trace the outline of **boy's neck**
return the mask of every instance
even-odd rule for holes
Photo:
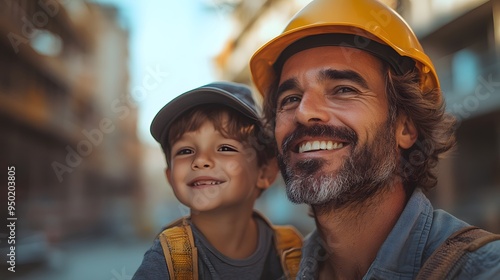
[[[207,212],[191,213],[191,221],[204,236],[209,243],[222,254],[230,258],[237,259],[243,259],[248,257],[254,253],[258,245],[258,230],[257,223],[253,215],[253,209],[248,210],[246,209],[231,209],[231,212],[226,209],[219,209],[222,211],[213,211]]]

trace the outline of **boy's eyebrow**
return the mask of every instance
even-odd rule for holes
[[[284,92],[292,89],[296,89],[299,88],[298,81],[296,78],[291,78],[284,81],[284,82],[280,84],[276,92],[276,100],[279,99],[280,95]]]
[[[330,69],[320,70],[318,77],[318,80],[322,81],[323,80],[348,80],[352,81],[365,88],[369,88],[367,82],[361,75],[356,72],[352,70],[340,70]]]

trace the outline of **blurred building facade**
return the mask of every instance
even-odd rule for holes
[[[494,0],[422,1],[400,1],[399,10],[401,14],[414,29],[423,46],[435,64],[446,100],[447,111],[452,113],[458,119],[457,134],[458,145],[456,152],[440,165],[440,182],[433,197],[437,204],[469,222],[500,233],[500,52],[500,1]]]
[[[439,181],[437,188],[429,195],[437,207],[445,209],[470,223],[500,233],[500,59],[499,55],[500,43],[500,0],[472,0],[444,1],[436,0],[390,0],[384,2],[398,11],[407,21],[413,29],[436,66],[447,104],[447,110],[457,117],[459,123],[457,127],[458,148],[449,158],[442,160],[438,167]],[[251,84],[248,66],[248,60],[257,49],[282,31],[293,15],[310,1],[261,0],[259,1],[240,1],[234,11],[235,31],[225,48],[215,59],[222,78],[244,83]]]
[[[141,202],[141,147],[136,135],[137,109],[129,95],[128,52],[128,31],[118,23],[117,12],[114,8],[78,1],[43,0],[39,1],[8,1],[0,1],[0,162],[3,169],[8,166],[16,166],[16,196],[17,238],[32,234],[42,234],[52,244],[91,234],[99,234],[112,231],[129,232],[134,230],[134,210]],[[7,200],[7,192],[1,191],[2,206]],[[2,207],[1,217],[5,220],[7,206]]]

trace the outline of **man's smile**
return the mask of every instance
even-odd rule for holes
[[[283,153],[287,153],[292,152],[298,154],[302,154],[323,151],[334,151],[342,149],[350,145],[356,145],[357,141],[357,134],[352,129],[345,127],[338,127],[326,125],[320,125],[306,126],[298,124],[294,131],[283,139],[281,148],[282,148]]]
[[[344,143],[340,142],[332,141],[322,141],[316,140],[314,141],[305,141],[299,144],[298,148],[298,152],[301,153],[323,150],[335,150],[344,147]]]

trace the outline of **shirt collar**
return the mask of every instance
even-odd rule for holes
[[[413,193],[395,225],[381,247],[374,261],[363,279],[388,279],[407,278],[411,279],[415,278],[422,264],[423,252],[432,225],[433,209],[430,202],[418,187]],[[298,279],[316,279],[318,271],[319,263],[325,259],[324,250],[324,243],[315,229],[305,240],[303,250],[303,257],[301,261]]]
[[[365,277],[369,278],[376,275],[385,278],[392,278],[404,276],[406,277],[415,278],[422,264],[424,248],[428,238],[432,223],[433,213],[433,209],[430,202],[418,187],[412,195],[400,216],[397,222],[380,249],[375,260],[372,264]]]

